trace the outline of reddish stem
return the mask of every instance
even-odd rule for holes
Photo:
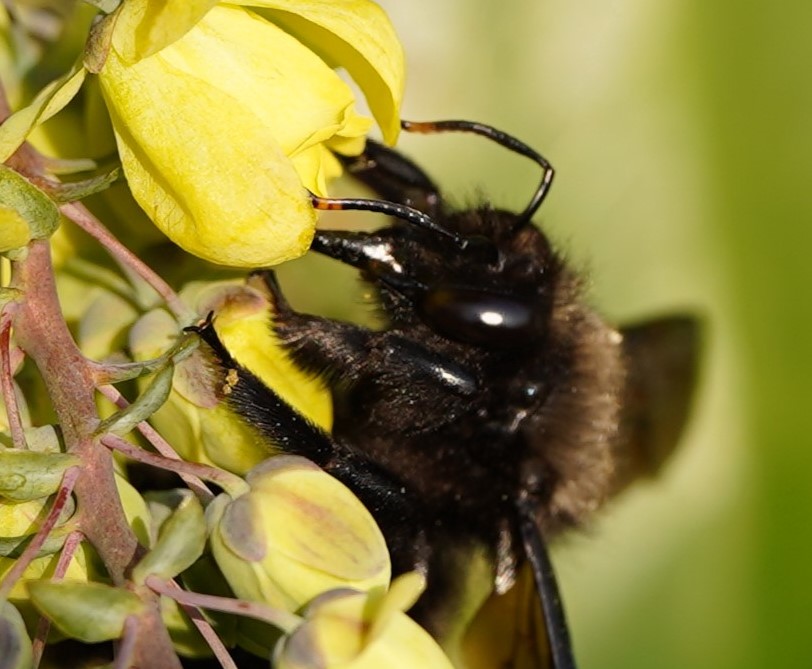
[[[177,603],[186,613],[211,650],[223,669],[238,669],[236,664],[220,638],[212,626],[204,617],[201,608],[187,603],[179,602]],[[166,582],[168,587],[177,591],[183,590],[174,580]]]
[[[48,389],[62,432],[67,450],[82,459],[81,475],[75,485],[81,530],[98,552],[114,585],[127,586],[129,570],[144,552],[127,522],[115,482],[112,458],[109,452],[98,444],[95,435],[99,420],[95,404],[93,371],[73,340],[62,315],[57,297],[48,243],[40,240],[30,243],[26,259],[13,263],[13,286],[25,295],[14,315],[15,335],[19,344],[37,365]],[[149,605],[146,612],[140,619],[136,644],[136,664],[163,669],[178,669],[180,664],[160,615],[158,600],[145,594],[145,602]]]
[[[55,580],[61,580],[66,573],[72,559],[84,538],[81,532],[76,531],[69,534],[65,541],[52,577]],[[33,657],[32,666],[35,669],[39,666],[52,622],[47,618],[42,615],[39,619],[36,631],[32,641],[32,653]]]
[[[139,624],[139,618],[135,616],[128,616],[125,620],[121,639],[116,650],[115,661],[112,669],[128,669],[135,666],[134,659],[136,654]]]
[[[13,370],[10,353],[11,349],[11,332],[12,318],[7,304],[0,315],[0,389],[5,404],[9,427],[11,434],[13,447],[20,449],[26,447],[24,431],[13,381]]]
[[[73,489],[82,472],[81,467],[69,467],[64,473],[63,478],[52,505],[45,519],[20,556],[8,572],[0,585],[0,599],[6,599],[14,585],[30,564],[38,555],[41,548],[58,521],[65,507]]]
[[[140,422],[137,427],[139,431],[162,457],[178,462],[182,461],[170,444],[147,422]],[[203,504],[210,502],[214,497],[213,493],[199,477],[189,473],[177,471],[179,475]],[[98,388],[99,392],[121,409],[125,408],[130,405],[117,389],[112,386],[106,385]]]
[[[218,468],[154,454],[137,447],[117,435],[107,434],[102,437],[101,442],[106,447],[119,452],[134,460],[162,469],[175,472],[181,476],[189,476],[210,481],[216,484],[228,492],[236,493],[248,487],[245,481],[237,476]],[[210,497],[208,501],[214,497],[209,490],[201,483]]]
[[[287,611],[270,607],[261,603],[193,592],[174,588],[166,581],[154,575],[149,575],[144,582],[148,587],[158,593],[176,600],[177,602],[211,610],[215,610],[256,619],[270,624],[286,633],[290,633],[298,627],[302,621],[300,617]]]

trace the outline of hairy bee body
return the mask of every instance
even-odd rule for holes
[[[308,423],[259,380],[232,360],[210,327],[200,330],[226,369],[239,368],[239,379],[227,399],[231,406],[266,437],[312,460],[347,484],[375,515],[387,539],[396,573],[416,569],[428,575],[429,588],[412,613],[440,639],[448,630],[465,594],[467,565],[474,555],[484,555],[491,566],[491,585],[498,595],[511,589],[522,564],[531,566],[547,636],[539,645],[538,666],[575,667],[563,614],[544,546],[557,532],[580,523],[627,482],[657,469],[676,441],[685,419],[693,380],[697,346],[696,322],[688,317],[672,317],[617,331],[585,303],[579,277],[569,268],[541,230],[527,223],[550,183],[552,172],[545,160],[514,139],[495,131],[499,142],[537,160],[546,169],[532,206],[521,215],[484,206],[457,212],[448,210],[434,185],[418,167],[395,152],[370,141],[362,157],[344,160],[349,169],[388,200],[313,201],[320,208],[380,209],[403,219],[377,232],[318,231],[312,248],[357,268],[378,293],[386,324],[382,331],[296,312],[288,305],[272,273],[261,274],[274,307],[275,333],[298,365],[325,378],[336,396],[335,426],[331,436]],[[449,129],[480,131],[465,122],[449,122]]]

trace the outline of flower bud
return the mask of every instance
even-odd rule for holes
[[[390,575],[389,555],[382,535],[370,513],[344,485],[305,459],[294,456],[278,456],[268,460],[252,470],[246,478],[251,490],[234,500],[222,494],[207,509],[212,553],[233,591],[240,598],[265,603],[276,608],[294,611],[324,591],[341,587],[350,587],[364,591],[386,588]]]
[[[2,668],[7,669],[27,669],[33,665],[33,654],[31,641],[27,633],[22,616],[15,607],[6,601],[0,601],[0,649],[2,660]]]
[[[132,580],[140,585],[147,577],[154,574],[166,579],[173,578],[193,564],[202,554],[205,546],[206,530],[202,506],[190,490],[178,491],[173,512],[161,524],[157,539],[150,550],[133,569]]]
[[[31,603],[27,587],[27,582],[52,578],[60,557],[57,553],[36,558],[31,562],[23,573],[22,578],[14,584],[9,595],[8,599],[19,611],[24,619],[29,632],[34,633],[39,615]],[[82,542],[68,565],[64,578],[76,581],[86,581],[92,574],[91,565],[98,559],[90,545]],[[14,565],[17,557],[0,557],[0,581],[4,578],[7,573]],[[49,642],[57,641],[63,637],[57,634],[50,634]]]
[[[61,632],[67,636],[91,643],[117,639],[122,635],[125,621],[130,616],[136,616],[144,612],[145,604],[135,593],[105,584],[86,582],[37,580],[28,583],[29,594],[37,609],[52,621]]]
[[[275,650],[274,665],[277,669],[331,669],[338,666],[347,669],[376,669],[381,666],[390,669],[410,669],[414,667],[430,667],[434,669],[451,669],[451,663],[431,636],[403,612],[414,603],[424,587],[423,577],[411,572],[395,580],[387,593],[373,592],[334,591],[325,594],[314,601],[308,608],[305,622],[287,637],[282,639]]]
[[[65,471],[69,468],[80,464],[80,459],[74,455],[63,453],[48,453],[0,447],[0,497],[14,501],[23,501],[46,497],[56,491],[60,484]]]

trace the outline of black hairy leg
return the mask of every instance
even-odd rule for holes
[[[439,213],[442,202],[438,188],[419,166],[401,154],[373,140],[368,140],[364,151],[361,155],[352,157],[338,156],[347,171],[357,179],[371,188],[384,200],[415,208],[435,218]]]
[[[212,350],[222,372],[223,383],[221,394],[238,415],[247,417],[250,424],[269,443],[282,452],[307,458],[348,486],[373,514],[386,535],[386,528],[400,527],[398,536],[387,536],[387,544],[400,555],[405,563],[424,572],[427,559],[427,544],[423,535],[420,500],[412,497],[401,481],[356,450],[338,442],[299,413],[275,392],[233,358],[222,343],[210,317],[201,325],[186,329],[196,332]]]

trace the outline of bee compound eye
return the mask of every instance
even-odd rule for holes
[[[544,330],[543,312],[537,298],[498,294],[466,288],[446,287],[428,289],[418,306],[418,310],[424,322],[437,332],[455,340],[486,347],[497,347],[531,343],[540,337]]]

